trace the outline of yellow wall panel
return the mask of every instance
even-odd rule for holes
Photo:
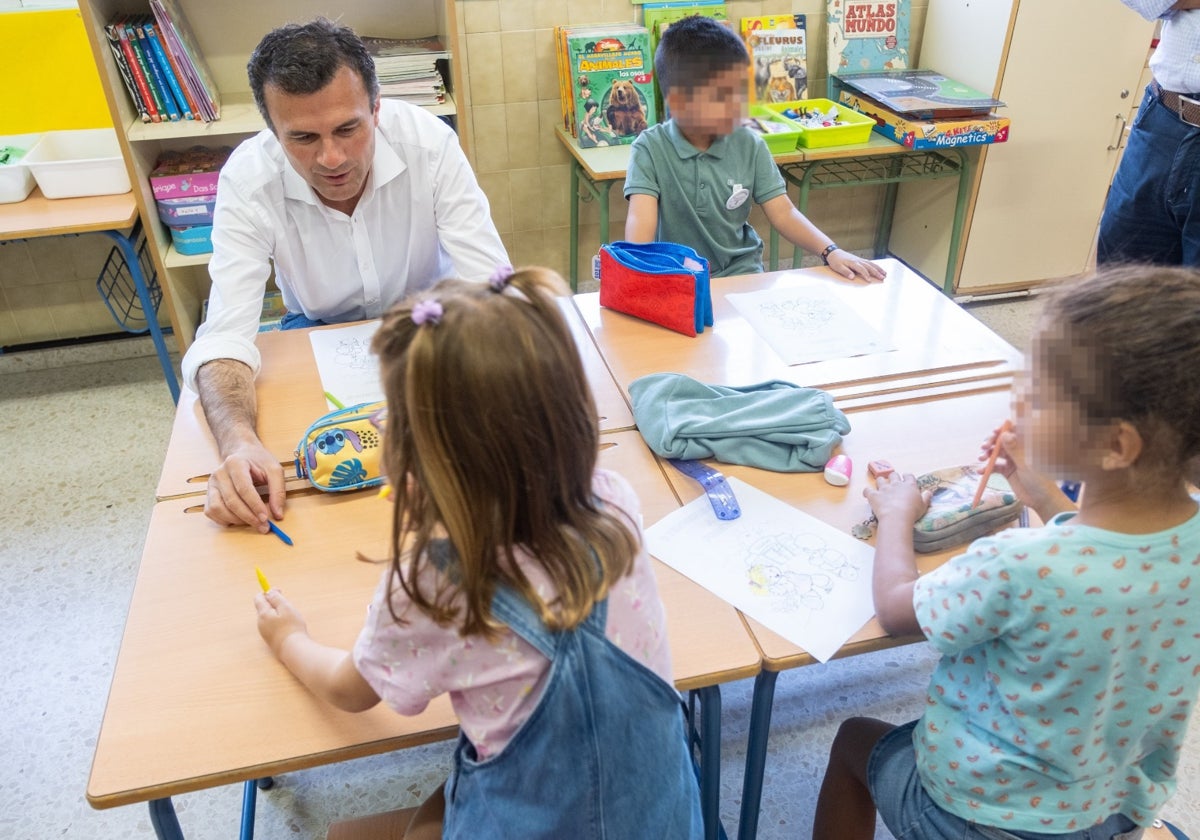
[[[110,127],[112,122],[79,11],[75,9],[0,13],[0,135],[84,128]]]

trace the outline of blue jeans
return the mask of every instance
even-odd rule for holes
[[[307,318],[303,313],[288,311],[283,316],[280,323],[280,329],[284,330],[299,329],[326,325],[326,322]]]
[[[687,743],[682,702],[677,692],[654,673],[612,644],[605,636],[606,601],[597,602],[588,618],[573,631],[550,632],[530,605],[513,590],[501,586],[492,598],[493,615],[552,660],[547,684],[539,704],[500,754],[480,762],[470,742],[460,735],[453,771],[445,786],[446,808],[443,837],[479,840],[521,837],[527,840],[625,838],[654,838],[658,840],[690,840],[704,836],[699,790]]]
[[[1200,266],[1200,202],[1200,167],[1200,129],[1183,122],[1178,115],[1164,106],[1148,87],[1134,122],[1120,165],[1112,183],[1100,227],[1097,258],[1099,264],[1111,262],[1138,262],[1171,265]]]
[[[941,809],[923,787],[916,769],[916,752],[913,744],[912,733],[917,720],[897,727],[880,739],[870,755],[868,766],[868,784],[878,812],[897,840],[1138,840],[1143,830],[1121,814],[1111,816],[1104,822],[1084,830],[1059,834],[1049,834],[1008,830],[976,824]]]

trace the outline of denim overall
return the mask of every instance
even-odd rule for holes
[[[605,636],[607,602],[597,603],[586,620],[573,631],[551,632],[530,605],[511,589],[501,587],[493,597],[492,614],[552,661],[545,691],[533,713],[498,756],[479,762],[471,744],[461,733],[455,754],[455,766],[445,786],[444,838],[566,838],[584,840],[591,838],[672,840],[703,837],[698,786],[686,741],[682,701],[674,688],[611,643]]]

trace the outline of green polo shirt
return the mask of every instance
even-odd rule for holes
[[[646,194],[658,199],[658,226],[656,240],[682,244],[692,247],[709,261],[711,277],[763,272],[762,254],[763,242],[748,221],[753,204],[761,204],[786,192],[786,185],[763,139],[746,127],[738,127],[733,133],[717,139],[708,150],[701,152],[685,139],[673,120],[645,129],[633,143],[623,195]],[[740,204],[735,196],[742,190],[748,191]]]

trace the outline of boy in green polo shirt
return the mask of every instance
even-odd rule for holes
[[[634,140],[624,191],[629,204],[624,237],[631,242],[669,241],[691,246],[709,261],[711,277],[761,272],[763,243],[748,220],[753,202],[761,205],[767,218],[785,239],[808,251],[820,254],[829,266],[846,277],[880,281],[886,274],[875,264],[842,250],[797,210],[786,193],[785,184],[762,137],[742,125],[747,106],[749,57],[740,38],[719,22],[703,16],[692,16],[673,23],[663,34],[655,55],[655,71],[672,119],[646,129]]]

